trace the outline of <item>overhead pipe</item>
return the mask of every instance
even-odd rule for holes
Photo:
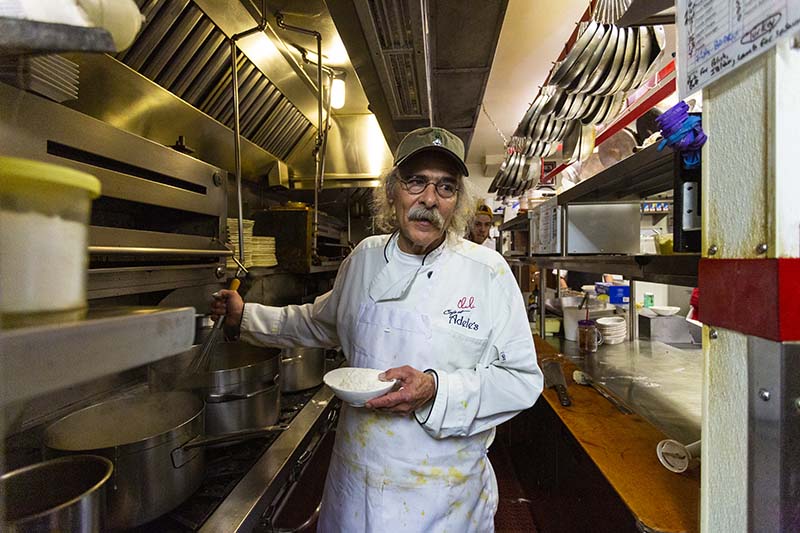
[[[320,32],[292,25],[286,24],[282,13],[278,12],[275,16],[277,25],[279,28],[300,33],[314,37],[316,41],[317,65],[317,82],[318,126],[314,151],[315,165],[314,216],[312,230],[312,258],[318,258],[319,200],[319,194],[323,181],[325,150],[325,144],[323,136],[323,131],[327,132],[328,118],[325,119],[325,125],[323,125],[323,91],[322,76],[323,72],[322,55],[322,37]]]
[[[240,113],[238,82],[237,54],[238,48],[236,43],[240,39],[250,35],[264,31],[267,27],[266,12],[266,0],[262,0],[261,11],[261,19],[255,27],[233,35],[230,40],[234,119],[234,145],[235,175],[237,198],[238,246],[238,258],[240,263],[244,264],[243,208],[242,197],[241,152],[241,136]]]

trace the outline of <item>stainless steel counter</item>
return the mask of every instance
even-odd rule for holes
[[[674,347],[663,343],[641,340],[614,345],[602,345],[596,353],[584,356],[579,353],[577,343],[554,337],[546,337],[547,342],[593,378],[595,382],[616,396],[631,409],[672,438],[685,443],[690,443],[700,439],[701,429],[702,374],[703,362],[702,350],[696,348],[686,349]]]

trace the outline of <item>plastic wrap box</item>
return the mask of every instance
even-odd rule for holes
[[[609,303],[614,304],[628,304],[630,301],[630,286],[626,285],[616,285],[609,283],[597,282],[599,283],[595,283],[595,291],[598,295],[605,294],[609,296]]]

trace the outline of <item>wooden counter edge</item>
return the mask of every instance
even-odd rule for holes
[[[668,437],[639,415],[622,413],[610,402],[589,386],[577,385],[572,379],[572,372],[578,368],[540,337],[534,336],[537,355],[540,366],[543,360],[557,358],[561,363],[567,383],[567,390],[573,404],[569,407],[562,407],[553,388],[545,388],[542,396],[608,481],[640,523],[650,530],[661,532],[699,532],[699,510],[700,488],[699,473],[697,469],[681,474],[670,472],[659,463],[656,453],[656,443]]]

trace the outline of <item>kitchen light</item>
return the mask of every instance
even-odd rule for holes
[[[333,109],[341,109],[345,103],[345,77],[344,73],[338,73],[333,76],[331,86],[331,94],[330,96],[331,100],[330,104]]]

